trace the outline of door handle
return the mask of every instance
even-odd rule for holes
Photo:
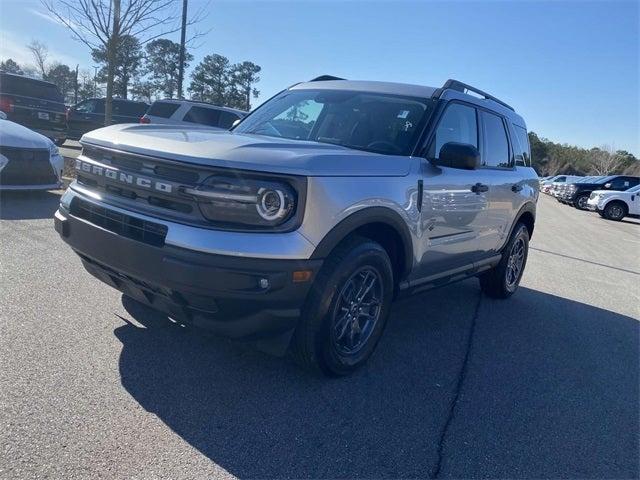
[[[471,187],[471,191],[477,194],[483,193],[488,191],[489,189],[490,188],[486,185],[479,183],[477,183]]]
[[[514,184],[513,186],[512,184],[511,190],[516,193],[519,192],[523,189],[523,186],[519,184]]]

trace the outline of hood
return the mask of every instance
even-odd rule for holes
[[[210,129],[163,125],[120,124],[91,131],[83,136],[81,142],[141,154],[201,165],[277,173],[311,176],[405,176],[410,172],[412,157],[379,154],[361,151],[333,145],[258,135],[238,134],[227,131],[216,131]]]
[[[27,148],[44,148],[48,149],[53,144],[50,140],[44,136],[14,122],[6,120],[0,120],[0,146],[8,147]]]

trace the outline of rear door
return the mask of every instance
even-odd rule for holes
[[[480,168],[476,170],[465,170],[436,166],[426,161],[423,164],[423,180],[424,184],[422,208],[422,260],[417,272],[418,276],[428,276],[471,264],[475,261],[487,256],[487,252],[494,246],[495,241],[489,237],[491,225],[488,220],[489,190],[492,176],[490,171]],[[450,102],[440,117],[433,136],[429,141],[426,155],[427,159],[438,159],[441,147],[448,142],[468,143],[479,149],[480,143],[478,112],[475,107],[468,104],[457,102]]]
[[[501,247],[510,231],[511,225],[523,202],[522,191],[527,192],[530,187],[522,181],[523,175],[519,174],[516,168],[514,154],[509,139],[507,120],[492,112],[481,110],[480,114],[482,135],[481,150],[482,165],[481,169],[489,175],[489,186],[487,218],[488,222],[487,235],[487,243],[491,245],[491,250],[497,250]]]

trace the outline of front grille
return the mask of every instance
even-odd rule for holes
[[[101,170],[111,168],[130,178],[143,178],[147,187],[137,185],[135,180],[121,181],[121,179],[109,178],[91,171],[78,170],[77,181],[82,185],[90,189],[105,192],[112,196],[110,202],[125,208],[132,208],[139,212],[172,220],[200,224],[208,224],[201,216],[196,201],[191,197],[180,192],[183,187],[195,187],[211,174],[187,165],[175,165],[169,160],[110,150],[90,145],[83,145],[82,155],[99,164]],[[153,188],[158,181],[171,189]]]
[[[70,213],[74,216],[83,219],[95,225],[110,231],[124,237],[158,247],[164,246],[168,228],[164,225],[147,221],[118,212],[86,201],[77,197],[71,202]]]
[[[54,171],[50,162],[50,153],[48,149],[29,149],[9,147],[0,147],[0,154],[4,155],[9,161],[6,165],[0,172],[0,185],[48,185],[57,183],[58,179]]]

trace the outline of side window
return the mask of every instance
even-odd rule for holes
[[[222,128],[229,129],[233,124],[239,117],[239,116],[233,113],[224,111],[220,112],[219,126]]]
[[[220,115],[220,110],[205,107],[193,106],[185,115],[183,120],[187,122],[201,124],[209,126],[218,127],[219,123]]]
[[[513,127],[516,135],[515,136],[516,145],[514,145],[515,153],[515,157],[516,165],[531,166],[530,149],[529,141],[527,132],[525,128],[519,126],[514,124]]]
[[[95,106],[96,101],[94,100],[87,100],[78,104],[74,109],[76,111],[82,113],[93,113]]]
[[[428,158],[439,158],[439,154],[443,145],[449,142],[454,142],[470,144],[478,148],[478,134],[476,112],[475,108],[460,104],[454,103],[449,105],[441,118],[428,151]]]
[[[616,189],[625,190],[631,187],[636,185],[638,183],[634,183],[632,178],[628,177],[619,177],[609,182],[611,183],[611,187],[612,189]]]
[[[509,150],[508,141],[504,124],[502,118],[496,115],[483,111],[482,110],[481,115],[483,123],[483,137],[482,160],[482,165],[490,167],[509,167],[511,163],[509,156]]]

